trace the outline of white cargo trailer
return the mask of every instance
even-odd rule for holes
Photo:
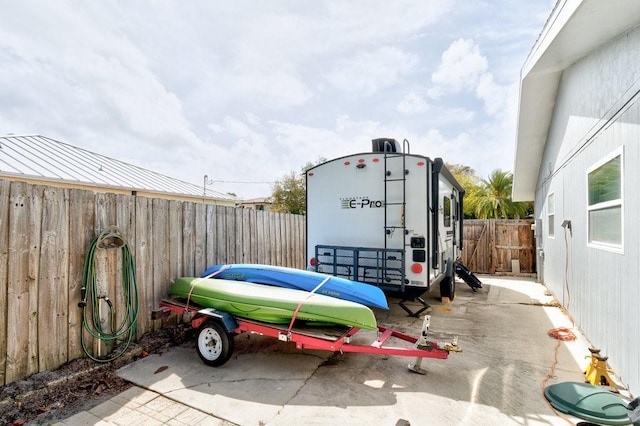
[[[434,159],[409,153],[409,143],[405,140],[402,147],[396,140],[383,138],[372,140],[372,152],[357,153],[325,162],[306,171],[307,205],[306,256],[308,269],[375,285],[388,292],[398,293],[403,299],[400,304],[409,314],[418,316],[428,306],[421,296],[433,286],[439,285],[441,297],[451,299],[455,296],[455,264],[462,249],[462,210],[464,190],[439,158]],[[425,306],[413,313],[403,302],[417,299]]]

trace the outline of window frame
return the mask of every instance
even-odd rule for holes
[[[586,236],[587,246],[593,248],[620,254],[624,254],[624,151],[622,146],[605,156],[586,170]],[[620,198],[613,200],[609,200],[591,205],[589,199],[589,175],[616,158],[620,156]],[[620,243],[618,244],[596,241],[592,241],[590,233],[591,225],[590,213],[594,211],[600,211],[614,207],[620,207]]]

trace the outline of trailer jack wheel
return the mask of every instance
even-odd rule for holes
[[[208,320],[198,329],[198,333],[196,341],[196,348],[200,357],[205,364],[216,367],[222,365],[228,361],[232,354],[234,341],[232,337],[218,321]]]

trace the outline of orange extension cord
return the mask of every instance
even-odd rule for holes
[[[559,412],[554,408],[544,395],[548,380],[553,377],[555,377],[555,370],[558,363],[558,351],[562,341],[576,341],[576,336],[569,328],[563,327],[558,327],[548,331],[549,336],[556,339],[557,343],[554,349],[554,361],[551,367],[550,372],[542,381],[542,390],[543,398],[549,407],[556,415],[564,420],[571,425],[575,425],[570,419]],[[568,283],[568,266],[569,260],[568,255],[568,251],[567,228],[564,229],[565,245],[565,278],[564,282],[567,295],[567,304],[566,309],[569,310],[570,300],[570,295]],[[573,320],[570,316],[573,328],[574,325]]]

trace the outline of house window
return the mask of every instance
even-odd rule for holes
[[[588,244],[595,246],[616,251],[622,251],[623,245],[622,196],[623,192],[622,171],[622,150],[620,149],[588,170]]]
[[[550,193],[547,198],[547,216],[548,224],[547,228],[549,237],[555,237],[555,214],[554,197],[554,193]]]
[[[451,200],[450,198],[445,196],[443,199],[444,221],[444,226],[447,227],[451,227]]]

